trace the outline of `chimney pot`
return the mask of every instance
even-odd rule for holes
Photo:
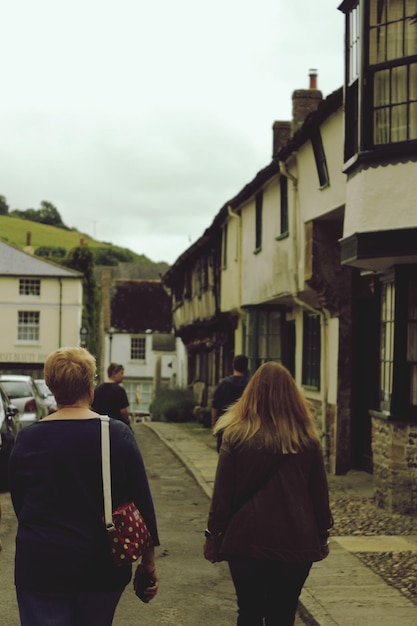
[[[310,69],[309,72],[310,84],[309,88],[312,89],[317,89],[317,70],[315,69]]]

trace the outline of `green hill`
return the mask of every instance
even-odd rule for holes
[[[12,216],[0,215],[0,239],[17,247],[24,248],[27,244],[29,232],[30,236],[31,245],[35,251],[39,248],[44,247],[64,248],[67,252],[80,244],[87,245],[94,251],[99,249],[112,250],[115,254],[115,258],[122,257],[120,260],[131,262],[146,262],[153,263],[146,256],[137,254],[128,249],[112,245],[111,243],[98,241],[89,236],[74,229],[68,230]]]

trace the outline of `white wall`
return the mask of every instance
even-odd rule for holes
[[[415,227],[417,223],[417,168],[415,163],[410,162],[375,168],[370,168],[357,173],[347,184],[346,197],[346,207],[343,237],[347,237],[358,232],[389,230],[401,228]]]
[[[0,361],[8,363],[43,363],[48,355],[53,351],[62,346],[78,346],[80,341],[79,332],[81,327],[82,309],[82,281],[77,279],[61,279],[62,289],[62,294],[58,278],[41,278],[40,296],[19,295],[19,278],[11,277],[0,277],[0,317],[2,325],[2,331],[0,341]],[[23,341],[17,339],[18,311],[35,311],[40,313],[39,341]]]

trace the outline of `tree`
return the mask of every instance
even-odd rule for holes
[[[5,196],[1,195],[0,196],[0,215],[7,215],[9,211],[9,207],[6,200]]]
[[[65,227],[60,214],[55,206],[51,203],[47,201],[43,200],[40,205],[41,207],[39,210],[39,221],[44,224],[47,224],[58,227]]]
[[[64,247],[60,246],[39,246],[35,251],[35,255],[38,256],[48,258],[53,258],[54,260],[58,260],[63,259],[66,255],[67,251]]]
[[[85,246],[79,246],[70,250],[67,258],[64,263],[69,268],[79,271],[84,275],[83,290],[83,302],[82,325],[87,328],[88,332],[85,346],[99,361],[99,327],[101,303],[100,293],[95,279],[94,268],[94,257],[90,249]]]

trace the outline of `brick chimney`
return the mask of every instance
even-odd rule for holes
[[[23,251],[25,252],[33,255],[34,253],[34,249],[31,242],[32,234],[30,231],[26,233],[26,246],[24,246]]]
[[[272,158],[274,159],[277,155],[283,146],[288,142],[291,137],[291,128],[292,124],[288,121],[275,121],[272,128],[273,130],[273,147]]]
[[[323,98],[322,93],[317,88],[317,70],[312,68],[309,72],[310,84],[308,90],[302,89],[294,91],[292,96],[293,106],[292,134],[295,134],[300,127],[301,127],[309,113],[316,110]]]

